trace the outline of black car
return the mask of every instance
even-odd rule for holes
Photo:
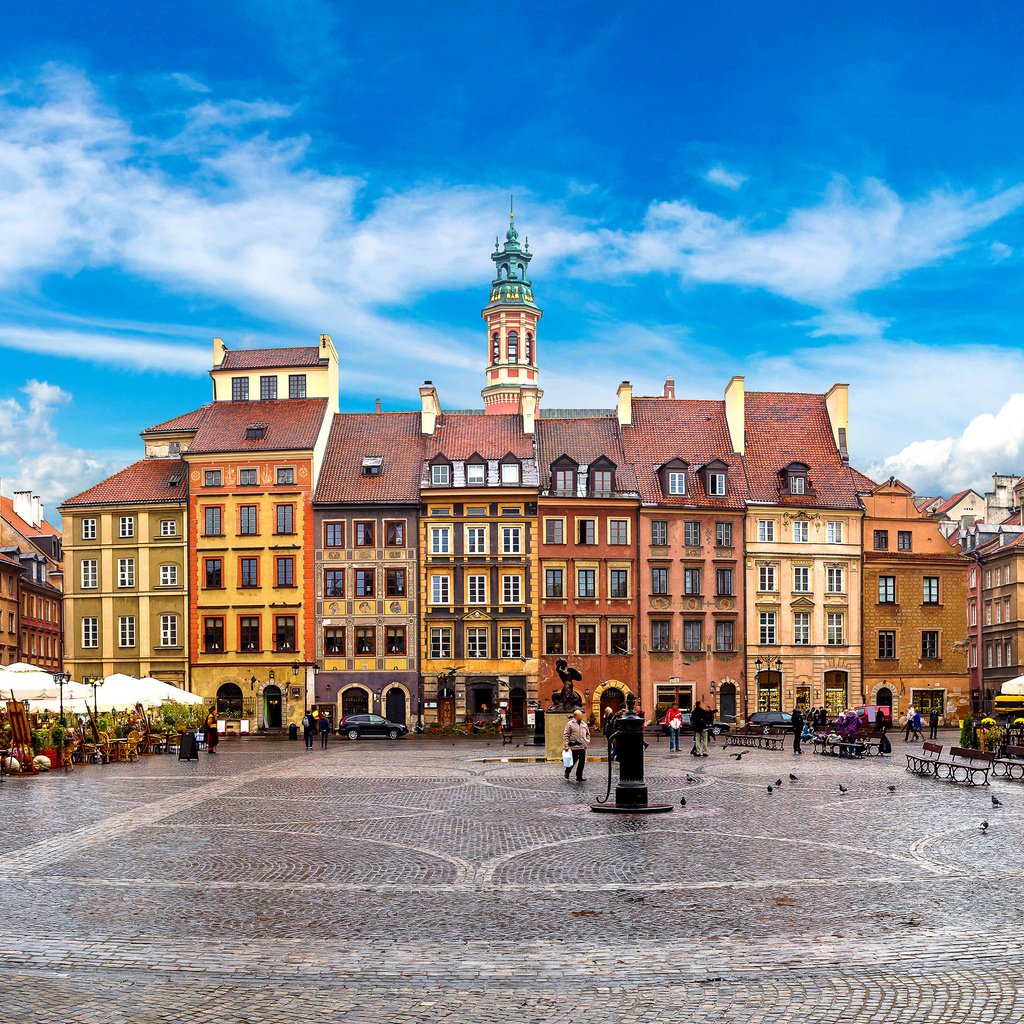
[[[792,717],[790,713],[778,711],[768,711],[766,712],[757,712],[751,715],[747,721],[748,726],[792,728]]]
[[[718,736],[730,729],[729,724],[716,719],[708,728],[709,735]],[[682,712],[682,724],[681,733],[686,734],[694,732],[691,721],[691,712]],[[666,713],[659,724],[663,735],[669,735],[668,717]]]
[[[338,733],[347,736],[351,741],[366,737],[385,737],[396,741],[409,732],[404,724],[389,721],[379,715],[369,714],[350,714],[343,717],[339,724]]]

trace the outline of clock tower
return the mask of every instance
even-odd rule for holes
[[[532,285],[526,273],[532,257],[527,239],[521,247],[514,221],[514,213],[510,206],[510,224],[502,247],[497,237],[491,258],[495,265],[495,277],[492,283],[489,301],[481,313],[487,325],[488,354],[485,386],[481,391],[486,413],[518,413],[524,404],[535,410],[542,393],[539,389],[539,373],[537,365],[537,324],[543,313],[535,304]]]

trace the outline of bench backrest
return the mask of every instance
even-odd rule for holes
[[[923,744],[923,749],[926,754],[931,754],[937,756],[942,752],[942,745],[927,742]]]
[[[1024,746],[1009,745],[1005,748],[1007,757],[1018,758],[1024,758]]]
[[[973,760],[992,762],[994,759],[994,752],[969,748],[953,747],[950,752],[952,757]]]

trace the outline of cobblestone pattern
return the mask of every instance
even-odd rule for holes
[[[78,1021],[368,1021],[679,1021],[754,1024],[764,1021],[937,1022],[1009,1022],[1024,1019],[1024,985],[1019,980],[1020,893],[1024,878],[1024,785],[996,781],[990,790],[968,790],[906,775],[901,756],[854,763],[752,750],[738,762],[720,749],[701,762],[652,745],[647,767],[653,797],[687,805],[657,819],[619,818],[590,814],[603,765],[594,765],[584,787],[564,783],[558,766],[487,762],[500,752],[475,742],[338,743],[306,754],[297,744],[254,741],[221,744],[222,754],[189,765],[164,757],[30,780],[13,779],[0,786],[0,870],[6,910],[0,928],[0,1007],[10,1019]]]

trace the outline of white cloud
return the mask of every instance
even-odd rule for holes
[[[706,181],[733,191],[738,191],[749,178],[745,175],[729,170],[720,164],[708,169],[704,176]]]
[[[197,78],[186,73],[178,72],[170,75],[171,80],[175,82],[182,90],[195,93],[211,93],[211,88]]]
[[[999,241],[994,241],[989,247],[989,251],[990,257],[994,263],[1002,262],[1012,256],[1015,251],[1008,245]]]
[[[802,321],[795,321],[796,325],[810,328],[810,336],[814,338],[825,337],[845,337],[881,339],[887,328],[891,325],[891,321],[875,317],[868,314],[846,309],[827,310],[821,314]]]

